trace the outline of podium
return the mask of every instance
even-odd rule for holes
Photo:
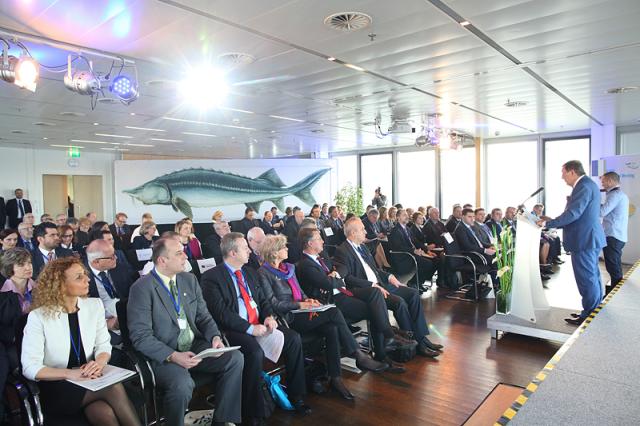
[[[568,317],[572,311],[560,308],[550,307],[546,298],[539,271],[539,255],[541,230],[536,224],[535,216],[524,213],[516,215],[516,235],[510,311],[505,314],[497,313],[487,320],[487,326],[492,332],[492,337],[497,338],[500,332],[507,332],[552,340],[562,342],[566,341],[576,329],[565,322],[564,318]]]

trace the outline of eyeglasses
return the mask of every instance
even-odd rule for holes
[[[109,257],[104,257],[96,258],[99,260],[114,260],[116,259],[116,255],[114,254]]]

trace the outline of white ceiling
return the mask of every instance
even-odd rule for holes
[[[371,123],[379,113],[384,127],[389,125],[392,116],[413,119],[418,128],[424,114],[441,112],[440,124],[482,137],[507,136],[581,129],[601,124],[634,125],[640,118],[640,91],[617,95],[605,94],[608,88],[640,85],[640,2],[636,0],[421,0],[375,1],[177,0],[3,0],[0,4],[0,27],[132,58],[137,63],[141,97],[130,106],[99,103],[92,112],[88,98],[70,92],[62,85],[62,73],[44,72],[35,94],[0,81],[0,143],[7,145],[76,145],[88,150],[123,148],[132,152],[219,158],[271,157],[321,151],[330,152],[413,144],[416,134],[377,139]],[[256,57],[255,63],[229,71],[228,79],[236,84],[221,108],[203,112],[186,105],[176,96],[174,83],[188,66],[208,62],[226,52],[244,52]],[[344,34],[323,25],[325,16],[343,11],[361,11],[373,17],[371,27]],[[22,39],[44,65],[64,64],[68,52]],[[99,70],[107,71],[112,61],[89,55]],[[364,73],[327,60],[328,56],[366,69]],[[525,107],[507,108],[506,99],[529,102]],[[94,133],[129,135],[134,139],[101,138]],[[452,19],[459,16],[472,24],[464,28]],[[97,140],[114,144],[89,144],[70,140]],[[165,132],[134,130],[123,126],[161,129]],[[303,122],[282,120],[269,115],[292,117]],[[186,135],[181,132],[212,134],[217,137]],[[154,141],[150,138],[175,139],[183,142]],[[59,115],[63,112],[76,112],[82,116]],[[122,146],[128,143],[153,146]],[[55,126],[37,126],[42,121]]]

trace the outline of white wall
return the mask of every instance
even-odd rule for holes
[[[14,197],[13,192],[15,188],[22,188],[25,192],[25,197],[31,201],[37,223],[43,211],[43,189],[42,176],[46,174],[77,175],[102,175],[102,192],[104,197],[103,212],[98,212],[99,219],[103,219],[109,222],[113,220],[114,208],[113,169],[113,163],[117,158],[116,154],[106,153],[82,152],[78,167],[69,167],[66,151],[28,148],[0,147],[0,196],[4,197],[5,201]],[[54,215],[59,212],[47,212]],[[83,214],[87,212],[79,212]]]

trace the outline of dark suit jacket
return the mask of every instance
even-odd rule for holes
[[[474,236],[473,230],[469,229],[464,223],[461,223],[456,229],[454,238],[458,245],[460,249],[464,252],[474,252],[484,254],[484,248],[490,247],[490,245],[483,245],[483,247],[480,247]]]
[[[421,228],[417,224],[413,223],[408,227],[412,242],[416,248],[424,248],[426,243],[426,239]]]
[[[35,280],[45,265],[44,258],[37,245],[32,253],[33,279]],[[61,247],[56,247],[55,252],[56,258],[69,257],[74,255],[72,251],[65,249]]]
[[[329,303],[332,300],[333,290],[346,286],[344,280],[328,276],[319,263],[303,253],[300,260],[296,266],[296,275],[301,286],[304,292],[312,297],[325,303]],[[320,255],[330,271],[334,269],[333,263],[328,257]]]
[[[13,229],[17,229],[17,227],[20,222],[18,219],[18,206],[17,201],[14,197],[6,202],[6,214],[8,217],[9,227]],[[24,211],[24,214],[28,213],[32,213],[32,207],[29,200],[23,198],[22,203]]]
[[[389,243],[389,247],[391,251],[401,251],[413,254],[414,249],[417,247],[413,241],[407,237],[405,233],[402,230],[400,224],[395,225],[388,237]],[[404,272],[414,270],[415,268],[414,263],[407,255],[395,255],[391,255],[392,264],[396,270]],[[411,229],[407,227],[407,232],[408,230],[411,237],[412,235]]]
[[[445,225],[446,228],[448,232],[450,232],[453,236],[453,234],[458,226],[458,224],[461,224],[461,221],[452,216],[447,220],[447,221]]]
[[[219,326],[224,330],[231,330],[240,333],[245,333],[251,324],[239,315],[238,299],[235,286],[230,274],[225,265],[222,263],[202,274],[201,282],[202,292],[209,311]],[[266,318],[274,314],[273,306],[260,286],[257,272],[245,266],[242,270],[245,281],[249,288],[252,297],[258,306],[258,312],[261,324]]]
[[[177,341],[180,330],[174,305],[165,287],[151,273],[137,280],[131,288],[127,308],[127,315],[130,338],[135,349],[156,363],[163,363],[167,357],[177,349]],[[220,336],[220,332],[215,322],[208,311],[199,285],[194,275],[186,272],[182,272],[176,275],[176,283],[186,317],[195,339],[202,339],[210,343],[215,336]]]
[[[479,238],[483,245],[491,245],[491,240],[489,236],[484,229],[482,229],[481,225],[476,222],[473,223],[472,228],[477,237]]]
[[[223,260],[222,255],[220,248],[221,241],[221,237],[215,232],[206,238],[205,243],[205,252],[204,254],[205,258],[215,258],[216,264],[220,264]]]
[[[250,249],[251,250],[249,258],[249,260],[246,266],[253,269],[253,270],[257,272],[257,271],[262,265],[262,263],[257,255]]]
[[[428,219],[422,230],[427,244],[435,244],[439,247],[445,247],[445,238],[441,235],[449,231],[445,228],[445,224],[440,221],[435,222],[435,223]]]
[[[284,234],[287,238],[288,242],[294,243],[296,242],[298,237],[298,233],[300,229],[300,225],[294,220],[296,219],[293,219],[288,221],[288,222],[285,226],[283,232]]]
[[[17,245],[18,247],[27,248],[21,237],[18,237]],[[31,241],[34,248],[37,248],[38,244],[37,240],[34,238],[32,238]]]
[[[121,264],[117,262],[116,267],[108,271],[107,272],[113,283],[119,299],[128,298],[130,289],[134,282],[130,273],[130,267]],[[97,285],[95,278],[88,264],[85,263],[86,268],[89,275],[89,297],[99,297]]]
[[[377,238],[379,232],[383,232],[379,224],[377,223],[375,224],[375,228],[376,226],[378,231],[377,233],[375,229],[373,223],[371,223],[367,216],[363,221],[364,227],[365,225],[366,237],[367,239],[372,240]]]
[[[128,249],[131,243],[131,237],[132,229],[126,224],[122,227],[125,233],[121,236],[118,235],[117,230],[115,224],[109,225],[109,229],[114,239],[114,245],[115,249],[125,250]]]
[[[6,221],[6,210],[5,201],[3,197],[0,197],[0,229],[4,229]]]
[[[606,241],[604,232],[599,220],[600,210],[600,194],[598,185],[586,175],[578,181],[572,191],[571,196],[563,213],[558,217],[546,223],[546,226],[550,228],[563,228],[564,232],[563,237],[565,249],[572,252],[590,249],[598,249],[606,246]]]
[[[365,270],[361,263],[355,250],[350,244],[349,241],[345,241],[337,248],[334,256],[334,260],[337,270],[344,280],[348,288],[355,288],[370,287],[373,283],[368,281]],[[372,257],[368,256],[365,260],[375,273],[380,284],[387,285],[390,274],[380,269],[378,269]]]
[[[145,237],[141,236],[136,236],[138,237],[135,237],[131,245],[131,250],[147,249],[152,247],[154,241],[158,239],[160,237],[154,236],[153,236],[151,241],[147,240]]]
[[[257,226],[260,227],[260,223],[261,221],[256,219],[252,220],[246,219],[248,218],[243,218],[237,222],[237,228],[239,229],[232,229],[236,232],[240,232],[246,236],[249,230],[252,228]]]
[[[496,222],[492,219],[491,219],[486,222],[486,224],[492,232],[493,233],[494,231],[496,235],[499,236],[502,231],[502,224],[498,222]]]
[[[275,234],[275,231],[271,223],[272,222],[268,222],[263,219],[263,220],[260,221],[260,227],[264,232],[267,235],[271,234]]]

